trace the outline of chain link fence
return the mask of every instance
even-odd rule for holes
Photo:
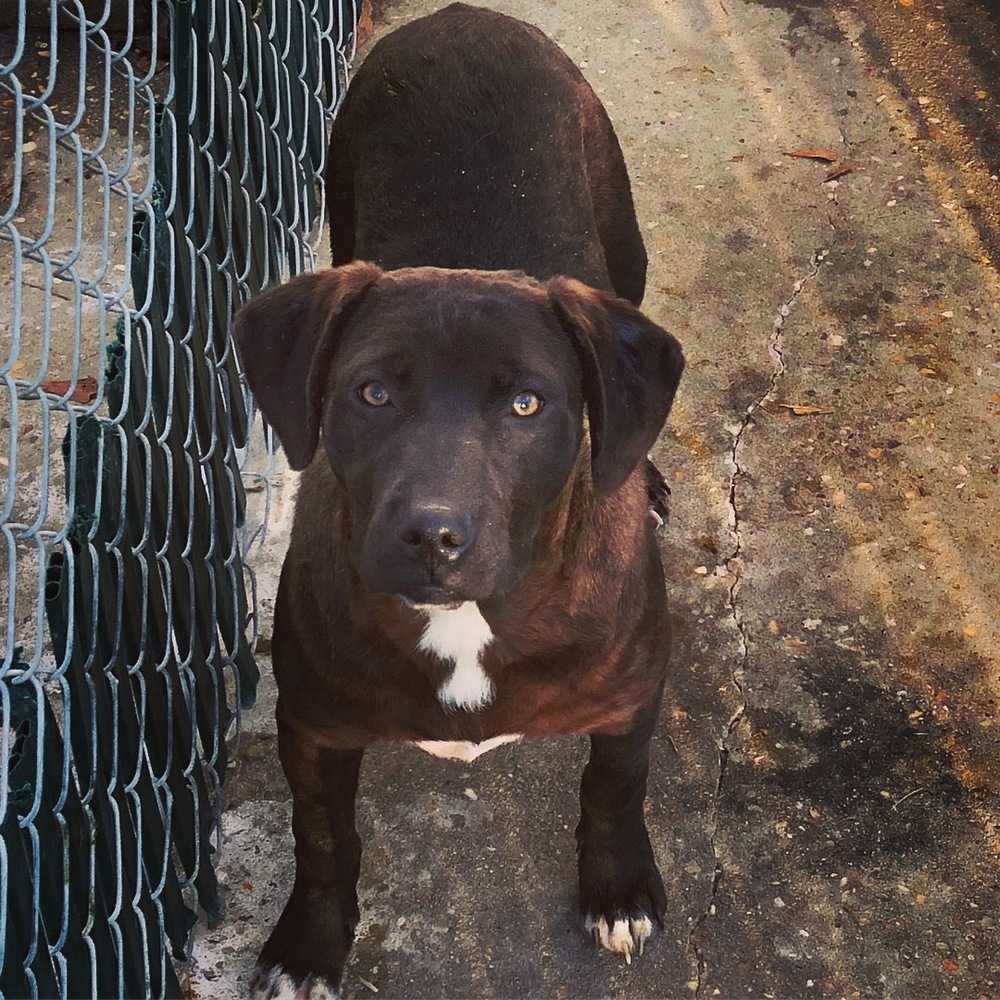
[[[312,266],[324,215],[322,178],[328,124],[346,85],[357,19],[354,0],[3,0],[0,9],[0,572],[0,997],[178,997],[176,962],[185,959],[199,908],[213,921],[222,907],[213,867],[224,776],[241,712],[255,698],[255,592],[248,557],[266,529],[271,451],[244,390],[227,330],[234,307],[264,286]]]

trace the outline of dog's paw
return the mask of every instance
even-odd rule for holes
[[[578,831],[579,843],[580,907],[586,929],[598,945],[625,958],[629,964],[635,955],[641,955],[656,925],[662,926],[667,903],[663,883],[644,827],[632,830],[629,835],[620,831],[614,836],[588,835],[586,824],[582,824]]]
[[[608,950],[622,955],[627,963],[631,964],[633,953],[642,956],[647,939],[653,934],[653,920],[643,912],[630,917],[612,918],[610,922],[606,916],[587,914],[584,921],[586,930],[591,934],[598,945]]]
[[[662,530],[669,518],[671,490],[662,474],[652,461],[651,457],[647,457],[645,465],[645,475],[649,505],[649,514],[654,523],[656,531]]]
[[[339,1000],[341,980],[352,942],[357,913],[356,896],[346,890],[338,894],[336,886],[305,887],[298,877],[282,914],[258,957],[250,992],[255,1000]]]
[[[258,967],[250,986],[252,1000],[341,1000],[341,994],[338,988],[322,976],[312,973],[298,976],[284,970],[281,965],[266,968]]]

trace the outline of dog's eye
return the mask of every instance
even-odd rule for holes
[[[374,407],[381,407],[389,403],[389,394],[383,385],[375,380],[364,385],[358,390],[360,398],[367,404]]]
[[[534,393],[525,391],[517,394],[514,399],[512,405],[512,410],[516,415],[524,417],[532,416],[540,411],[543,405],[542,399]]]

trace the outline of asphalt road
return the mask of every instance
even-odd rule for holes
[[[681,338],[689,368],[657,457],[673,486],[674,514],[663,545],[677,637],[668,701],[655,743],[648,818],[671,904],[667,927],[631,967],[595,950],[575,922],[573,829],[583,744],[564,738],[502,748],[471,766],[437,761],[407,748],[386,748],[366,760],[360,816],[367,845],[361,884],[363,921],[344,987],[351,997],[617,996],[626,997],[988,997],[1000,995],[1000,725],[998,475],[1000,423],[1000,280],[998,276],[998,30],[996,14],[967,0],[836,4],[774,0],[497,0],[494,6],[539,24],[577,61],[606,103],[622,139],[651,261],[646,310]],[[290,815],[266,696],[251,717],[231,782],[222,873],[230,895],[228,921],[201,938],[189,985],[194,997],[240,996],[251,964],[290,887]],[[400,0],[382,8],[377,33],[438,6],[426,0]],[[805,148],[830,150],[834,164],[786,154]]]

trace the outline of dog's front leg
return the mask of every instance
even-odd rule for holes
[[[586,927],[601,946],[621,954],[630,962],[635,951],[641,953],[655,923],[662,925],[666,902],[662,880],[655,861],[644,820],[644,805],[649,764],[649,741],[658,711],[645,712],[634,730],[622,736],[592,735],[590,758],[583,774],[581,789],[581,817],[577,830],[579,858],[580,904]]]
[[[292,892],[283,912],[260,955],[253,986],[255,999],[293,997],[297,1000],[323,1000],[336,997],[358,918],[356,886],[360,867],[361,843],[355,825],[355,800],[363,750],[331,750],[318,745],[306,734],[281,723],[279,718],[279,747],[282,763],[292,791],[296,871]]]

